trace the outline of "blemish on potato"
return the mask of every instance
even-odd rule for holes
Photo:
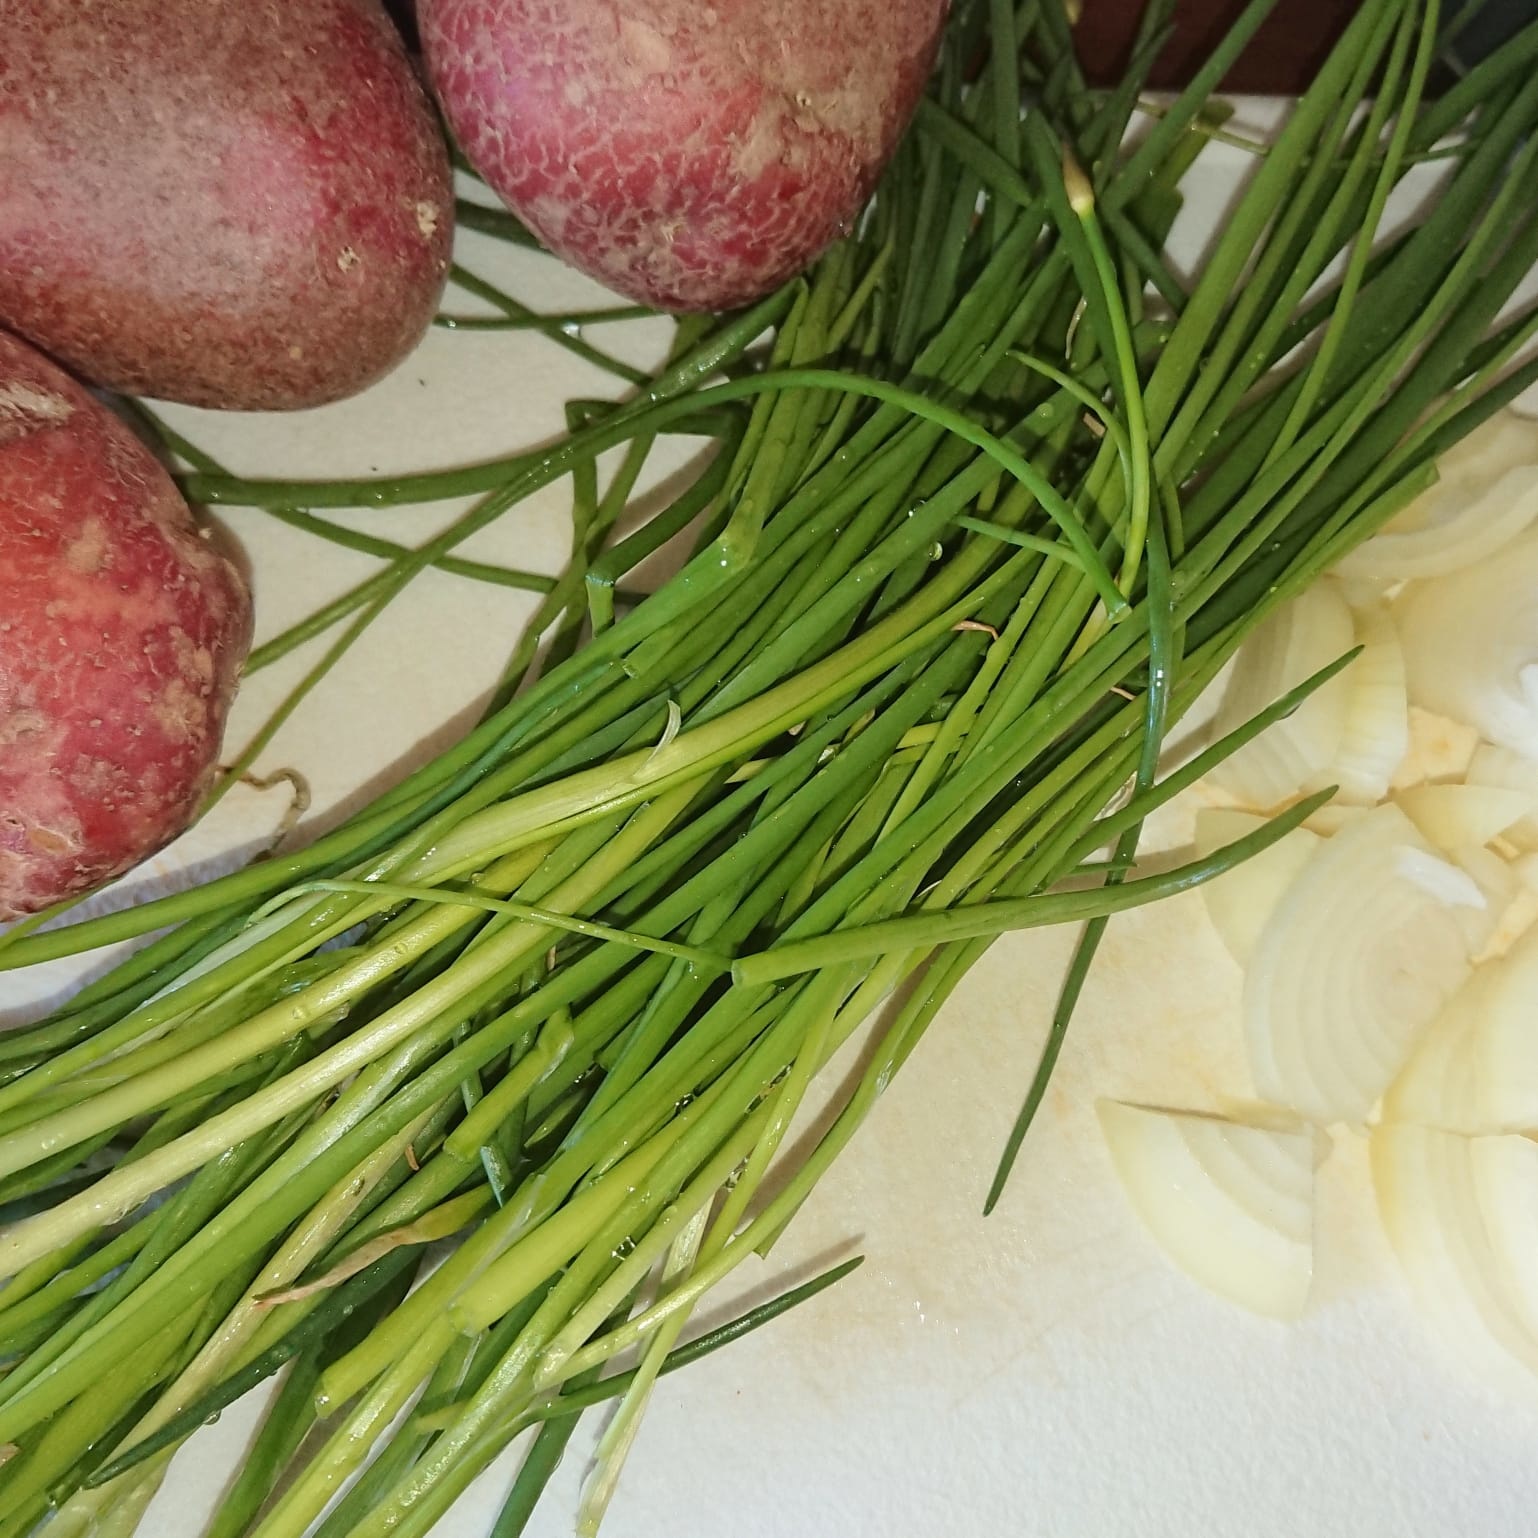
[[[342,272],[346,272],[358,265],[361,259],[355,249],[350,246],[342,247],[337,259],[337,266]]]
[[[645,73],[663,73],[673,60],[673,51],[661,33],[644,22],[632,17],[622,17],[620,23],[621,42],[628,62]]]
[[[76,846],[72,840],[52,829],[40,826],[34,826],[27,829],[25,837],[30,844],[47,855],[59,855],[69,852]]]
[[[64,562],[71,570],[87,575],[98,573],[108,564],[108,552],[109,544],[106,530],[99,519],[91,518],[86,521],[78,536],[72,540],[64,552]]]
[[[14,711],[0,719],[0,746],[16,743],[24,737],[34,736],[42,732],[46,725],[45,717],[36,710],[23,709]]]
[[[152,713],[156,723],[167,737],[175,741],[188,741],[199,735],[204,729],[206,710],[196,694],[179,679],[169,683],[152,706]]]
[[[13,381],[0,386],[0,444],[11,442],[44,428],[58,425],[67,420],[73,412],[72,403],[59,396],[35,388],[21,381]]]

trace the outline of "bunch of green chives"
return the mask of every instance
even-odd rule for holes
[[[1272,3],[1259,0],[1134,150],[1121,148],[1170,6],[1150,4],[1126,80],[1109,93],[1084,88],[1060,0],[980,0],[957,7],[930,96],[860,229],[800,281],[743,316],[681,328],[670,365],[616,410],[581,409],[561,446],[468,470],[385,483],[244,483],[205,466],[187,480],[196,498],[268,506],[326,536],[353,539],[313,510],[483,493],[473,511],[416,551],[374,540],[383,571],[270,650],[341,625],[329,659],[428,563],[516,582],[453,556],[455,545],[545,483],[572,478],[575,558],[545,599],[498,705],[465,740],[317,843],[182,895],[46,933],[24,924],[0,939],[0,967],[161,933],[55,1013],[0,1040],[0,1440],[0,1536],[132,1533],[179,1443],[235,1395],[282,1368],[288,1373],[213,1534],[300,1538],[360,1471],[318,1530],[326,1538],[422,1535],[513,1435],[539,1428],[496,1535],[518,1532],[584,1406],[618,1396],[581,1522],[596,1527],[656,1376],[725,1337],[677,1347],[700,1297],[781,1233],[971,963],[1002,928],[1079,919],[1088,925],[1001,1178],[1038,1100],[1107,914],[1212,876],[1308,816],[1318,797],[1197,867],[1140,877],[1133,862],[1140,823],[1239,739],[1158,780],[1160,741],[1259,620],[1430,483],[1436,454],[1529,383],[1538,310],[1504,311],[1538,253],[1538,29],[1427,104],[1438,8],[1410,0],[1368,0],[1263,159],[1189,292],[1161,254],[1185,174],[1217,116],[1208,97]],[[765,1194],[787,1128],[829,1056],[898,990],[863,1073],[813,1152]],[[683,430],[720,439],[711,468],[656,520],[618,541],[612,530],[659,435]],[[1449,161],[1436,205],[1389,240],[1378,232],[1391,191],[1429,153]],[[705,515],[685,566],[656,595],[631,603],[622,579]],[[620,445],[622,469],[600,495],[595,456]],[[421,1256],[440,1240],[458,1243],[430,1274]],[[319,1452],[289,1467],[321,1420]]]

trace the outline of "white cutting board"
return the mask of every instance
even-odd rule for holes
[[[945,1538],[976,1535],[1300,1538],[1512,1538],[1532,1532],[1538,1505],[1538,1415],[1468,1380],[1413,1316],[1372,1210],[1361,1145],[1341,1141],[1321,1171],[1316,1289],[1306,1318],[1289,1328],[1257,1320],[1203,1293],[1163,1262],[1121,1199],[1099,1139],[1091,1103],[1102,1094],[1201,1108],[1249,1091],[1237,1040],[1238,975],[1194,894],[1113,922],[1044,1106],[1001,1208],[985,1222],[979,1208],[998,1152],[1035,1063],[1072,935],[1045,931],[1002,939],[956,993],[904,1073],[768,1262],[747,1264],[703,1317],[716,1320],[857,1250],[867,1263],[833,1292],[660,1386],[604,1530],[614,1538]],[[604,379],[535,334],[438,332],[395,375],[359,399],[307,414],[235,417],[168,409],[176,426],[239,472],[313,476],[416,470],[503,455],[560,433],[565,398],[607,390]],[[468,725],[533,604],[523,595],[427,573],[296,714],[261,765],[300,769],[313,789],[315,832]],[[230,509],[223,519],[249,556],[264,638],[374,570],[374,562],[289,531],[258,512]],[[259,1401],[241,1403],[184,1449],[141,1531],[153,1538],[193,1538],[234,1465]],[[281,816],[285,793],[243,791],[154,865],[156,882],[229,863],[229,851],[258,844]],[[465,552],[548,572],[559,570],[569,534],[564,486],[514,511]],[[460,258],[543,310],[604,301],[593,285],[547,260],[464,235]],[[1215,145],[1192,177],[1177,245],[1189,262],[1229,203],[1249,157]],[[229,739],[238,745],[321,650],[314,644],[290,663],[248,680]],[[570,1534],[590,1435],[579,1435],[531,1530],[540,1538]],[[440,1529],[454,1538],[477,1538],[489,1528],[514,1463],[506,1458],[474,1487]],[[347,513],[347,519],[408,543],[421,542],[454,508]],[[593,329],[589,339],[639,364],[658,359],[665,324]],[[64,985],[68,966],[0,980],[0,1020]],[[1153,834],[1172,845],[1188,836],[1189,808],[1173,808]]]

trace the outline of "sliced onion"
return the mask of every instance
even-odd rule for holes
[[[1485,1130],[1505,1129],[1538,1132],[1538,1012],[1538,930],[1530,929],[1503,958],[1488,963],[1477,1027],[1471,1039],[1475,1078]]]
[[[1323,837],[1333,837],[1349,824],[1364,815],[1366,808],[1343,804],[1332,800],[1321,807],[1309,817],[1303,826],[1309,830]]]
[[[1466,724],[1426,710],[1412,703],[1409,713],[1410,750],[1391,781],[1391,789],[1398,790],[1422,783],[1464,779],[1479,742],[1479,733]]]
[[[1369,806],[1384,798],[1393,778],[1409,751],[1410,741],[1406,679],[1402,649],[1390,612],[1384,603],[1367,603],[1355,611],[1355,642],[1363,649],[1344,674],[1350,679],[1350,692],[1341,743],[1324,779],[1339,785],[1338,801]]]
[[[1527,854],[1505,863],[1505,870],[1515,885],[1515,893],[1500,916],[1495,932],[1475,959],[1478,964],[1488,959],[1505,957],[1518,943],[1524,942],[1538,924],[1538,855]]]
[[[1517,1135],[1473,1139],[1468,1147],[1479,1204],[1500,1268],[1502,1281],[1531,1337],[1538,1341],[1538,1142]]]
[[[1534,892],[1538,892],[1538,851],[1521,855],[1511,862],[1512,868],[1525,887]]]
[[[1242,725],[1266,706],[1351,649],[1356,634],[1351,611],[1335,585],[1322,580],[1265,619],[1241,648],[1217,715],[1215,730],[1220,736]],[[1353,687],[1347,668],[1311,694],[1291,716],[1274,724],[1214,769],[1208,778],[1246,806],[1267,811],[1329,782],[1326,773],[1342,747]]]
[[[1277,1318],[1297,1318],[1304,1309],[1311,1280],[1315,1134],[1309,1129],[1247,1125],[1197,1113],[1168,1111],[1101,1099],[1096,1107],[1111,1159],[1132,1206],[1169,1257],[1199,1284],[1254,1312]]]
[[[1504,956],[1481,965],[1447,1003],[1384,1098],[1384,1120],[1409,1121],[1468,1134],[1538,1132],[1538,1028],[1533,1011],[1538,997],[1538,930],[1529,930]]]
[[[1475,564],[1519,536],[1538,516],[1538,423],[1506,410],[1494,416],[1445,454],[1438,463],[1439,482],[1409,505],[1388,526],[1343,559],[1335,569],[1340,576],[1381,581],[1433,577]]]
[[[1417,886],[1437,902],[1449,908],[1469,908],[1481,912],[1487,909],[1488,902],[1483,890],[1467,869],[1427,849],[1406,845],[1399,848],[1396,869],[1403,879]]]
[[[1321,843],[1319,835],[1298,827],[1256,856],[1243,862],[1202,888],[1208,914],[1229,952],[1240,965],[1247,964],[1260,933],[1277,903]],[[1252,833],[1266,821],[1261,815],[1230,808],[1204,808],[1197,813],[1194,844],[1198,858],[1205,858],[1218,848]]]
[[[1467,890],[1442,889],[1430,873],[1445,865],[1398,807],[1388,804],[1361,813],[1319,848],[1278,904],[1256,944],[1244,983],[1244,1025],[1255,1088],[1260,1096],[1320,1122],[1361,1122],[1399,1071],[1417,1040],[1469,973],[1469,947],[1456,911]]]
[[[1394,799],[1431,843],[1446,851],[1488,844],[1523,818],[1531,805],[1520,792],[1485,784],[1422,784],[1399,792]]]
[[[1472,878],[1485,899],[1482,911],[1465,910],[1462,916],[1473,959],[1476,963],[1506,952],[1527,926],[1527,920],[1516,913],[1516,901],[1523,891],[1520,878],[1510,865],[1492,850],[1482,846],[1466,846],[1451,852],[1458,866]]]
[[[1486,1125],[1478,1084],[1472,1039],[1479,1023],[1489,970],[1481,967],[1447,1001],[1384,1096],[1381,1111],[1383,1122],[1408,1122],[1465,1134],[1502,1130]]]
[[[1462,933],[1470,959],[1482,952],[1496,929],[1500,907],[1504,906],[1504,894],[1498,894],[1494,900],[1461,859],[1455,860],[1419,849],[1405,848],[1400,851],[1399,872],[1406,879],[1420,886],[1428,895],[1448,908]],[[1483,851],[1476,848],[1461,852],[1473,860]],[[1490,857],[1498,866],[1502,863],[1493,853]]]
[[[1487,739],[1527,758],[1538,758],[1538,538],[1530,533],[1489,559],[1440,578],[1411,585],[1395,611],[1404,650],[1410,699],[1422,706],[1468,723]]]
[[[1481,744],[1472,755],[1466,774],[1468,786],[1502,790],[1523,797],[1526,803],[1525,813],[1502,830],[1504,836],[1521,850],[1538,850],[1538,763],[1494,744]]]
[[[1506,1211],[1515,1191],[1518,1160],[1481,1157],[1478,1176],[1473,1149],[1479,1141],[1405,1123],[1376,1128],[1371,1137],[1370,1152],[1375,1190],[1383,1224],[1422,1311],[1467,1361],[1472,1361],[1507,1386],[1529,1396],[1538,1391],[1538,1344],[1525,1313],[1526,1294],[1514,1286],[1506,1247],[1521,1238],[1522,1216]]]

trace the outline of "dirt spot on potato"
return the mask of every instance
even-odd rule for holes
[[[18,709],[0,718],[0,746],[6,746],[20,741],[24,738],[41,734],[48,723],[40,711],[28,709]]]
[[[79,796],[96,803],[111,804],[118,797],[133,791],[130,778],[120,766],[109,759],[82,756],[69,772],[69,783],[72,790]],[[98,727],[103,723],[98,721],[91,724]]]
[[[207,647],[199,645],[187,631],[178,627],[172,633],[170,638],[177,668],[183,679],[198,686],[199,692],[206,694],[215,680],[215,658]]]
[[[72,852],[77,846],[76,842],[55,830],[41,826],[32,826],[25,831],[27,842],[46,855],[57,856]]]
[[[188,741],[204,733],[206,718],[206,707],[196,694],[179,679],[168,684],[151,706],[151,711],[157,725],[167,738],[176,742]]]
[[[106,529],[100,519],[92,517],[87,519],[79,534],[70,542],[63,554],[65,564],[72,570],[83,575],[93,575],[103,570],[109,563],[110,540]]]
[[[662,33],[638,18],[623,15],[620,20],[620,38],[626,60],[633,69],[644,75],[664,74],[674,63],[674,50]]]
[[[74,412],[73,404],[63,397],[17,380],[0,386],[0,413],[30,416],[41,421],[60,422],[68,419]]]
[[[777,125],[768,118],[760,116],[754,120],[748,133],[734,149],[734,159],[737,173],[745,178],[755,178],[767,169],[783,153],[784,141]]]
[[[10,442],[42,429],[60,425],[73,415],[74,405],[65,397],[17,380],[0,384],[0,444]]]

